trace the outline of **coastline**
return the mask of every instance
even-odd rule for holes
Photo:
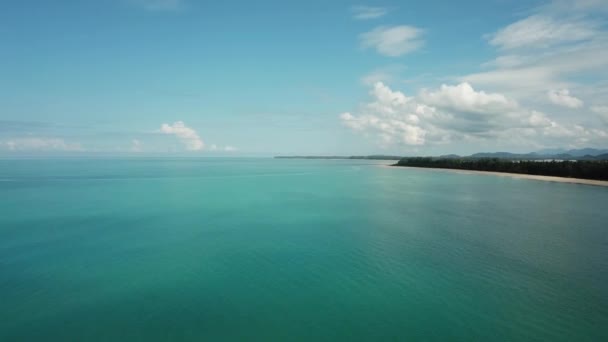
[[[381,167],[423,169],[441,171],[452,172],[464,174],[492,175],[495,176],[508,177],[520,179],[524,179],[564,183],[579,184],[587,185],[608,187],[608,181],[574,178],[548,176],[524,174],[487,171],[468,170],[441,168],[432,168],[408,166],[381,165]]]

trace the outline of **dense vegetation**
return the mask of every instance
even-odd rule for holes
[[[462,159],[450,158],[410,157],[400,159],[396,166],[404,166],[451,169],[486,171],[502,172],[537,175],[564,177],[603,180],[608,180],[608,161],[590,161],[586,160],[572,161],[537,161],[523,160],[519,161],[494,158],[489,158],[474,159],[472,158]]]

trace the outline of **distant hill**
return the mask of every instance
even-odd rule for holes
[[[608,150],[604,149],[603,150],[590,148],[585,148],[581,149],[575,149],[567,151],[566,154],[569,154],[576,157],[585,156],[585,155],[596,156],[608,153]]]
[[[561,160],[605,160],[608,150],[604,150],[591,148],[585,148],[581,149],[566,150],[560,149],[550,149],[534,152],[521,154],[506,152],[488,152],[476,153],[469,156],[471,158],[496,158],[500,159],[533,160],[558,159]]]
[[[523,160],[587,160],[591,161],[596,160],[608,160],[608,150],[604,149],[584,148],[580,149],[565,150],[563,149],[547,149],[529,153],[493,152],[482,152],[473,154],[469,156],[462,156],[455,154],[442,155],[438,157],[428,157],[435,159],[486,159]],[[367,156],[278,156],[274,158],[297,159],[356,159],[379,160],[399,160],[405,156],[375,155]]]
[[[569,155],[575,157],[596,156],[608,153],[607,149],[583,148],[581,149],[573,149],[569,150],[561,149],[549,149],[541,150],[536,152],[537,154],[546,156],[553,155]]]
[[[476,153],[470,156],[472,158],[488,158],[511,159],[542,159],[543,156],[535,153],[520,154],[516,154],[508,152],[492,152],[490,153],[485,152],[481,153]]]
[[[565,149],[555,148],[553,149],[545,149],[537,151],[536,152],[537,154],[544,155],[553,155],[560,154],[564,154],[568,151]]]

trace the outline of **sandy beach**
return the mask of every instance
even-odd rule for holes
[[[454,169],[432,168],[402,166],[382,165],[382,167],[409,168],[420,169],[424,169],[438,171],[452,172],[466,174],[492,175],[493,176],[509,177],[521,179],[526,179],[543,181],[578,184],[608,187],[608,181],[561,177],[547,176],[523,174],[509,173],[486,171],[464,170]]]

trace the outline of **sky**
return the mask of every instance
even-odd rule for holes
[[[1,0],[0,5],[0,155],[188,155],[197,156],[355,155],[368,154],[417,155],[464,154],[495,151],[527,152],[550,148],[608,147],[608,0],[376,1],[309,0],[305,1],[89,0]]]

